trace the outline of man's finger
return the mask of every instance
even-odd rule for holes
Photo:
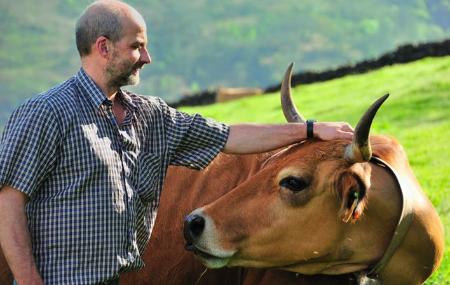
[[[353,132],[351,131],[339,131],[338,134],[339,138],[344,139],[352,139],[353,137]]]
[[[343,131],[354,132],[354,129],[348,124],[344,124],[342,128]]]

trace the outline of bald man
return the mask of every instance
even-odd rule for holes
[[[139,269],[144,266],[141,256],[148,242],[156,213],[167,167],[171,165],[182,165],[201,170],[221,151],[229,153],[251,153],[267,151],[306,139],[307,133],[305,124],[263,125],[244,124],[229,126],[195,115],[189,115],[171,108],[159,98],[136,95],[120,87],[139,83],[140,68],[152,62],[147,47],[148,42],[145,20],[136,10],[123,2],[113,1],[98,1],[90,5],[78,20],[76,27],[76,43],[81,59],[81,68],[75,76],[26,102],[13,113],[3,133],[0,149],[0,243],[18,285],[44,284],[118,284],[120,273]],[[312,135],[321,139],[350,138],[354,130],[346,123],[316,123]]]

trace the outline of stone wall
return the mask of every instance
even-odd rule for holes
[[[319,72],[301,72],[292,75],[292,86],[302,84],[326,81],[352,74],[359,74],[364,73],[394,64],[411,62],[417,60],[427,57],[437,57],[450,55],[450,39],[445,41],[413,45],[410,44],[401,46],[394,51],[384,54],[377,59],[367,60],[351,65],[345,65],[337,68]],[[220,89],[203,91],[198,93],[185,95],[179,101],[168,104],[174,107],[185,106],[192,106],[213,104],[217,102],[218,94]],[[270,86],[264,89],[264,93],[272,93],[280,90],[281,84]]]

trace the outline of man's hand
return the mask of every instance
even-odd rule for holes
[[[25,212],[25,205],[27,201],[27,196],[18,190],[8,186],[3,186],[0,190],[0,244],[3,250],[4,255],[18,285],[42,285],[44,284],[35,264],[32,252],[30,236],[28,228],[27,218]]]
[[[345,139],[352,139],[354,131],[352,127],[348,123],[344,122],[316,122],[313,126],[313,131],[314,137],[318,138],[322,140]]]

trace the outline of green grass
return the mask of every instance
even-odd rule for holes
[[[349,76],[327,82],[300,86],[292,90],[299,109],[306,118],[312,118],[322,121],[348,121],[354,126],[364,111],[376,98],[388,92],[392,95],[381,108],[373,124],[371,133],[395,136],[404,147],[408,155],[411,165],[423,188],[438,211],[444,225],[446,233],[450,231],[450,83],[450,57],[429,58],[407,64],[388,67],[366,74]],[[236,101],[203,107],[186,107],[181,110],[191,113],[196,112],[227,123],[247,122],[276,123],[285,121],[280,106],[278,93],[263,96],[247,98]],[[431,285],[450,284],[450,238],[447,233],[444,259],[440,269],[424,284]]]

